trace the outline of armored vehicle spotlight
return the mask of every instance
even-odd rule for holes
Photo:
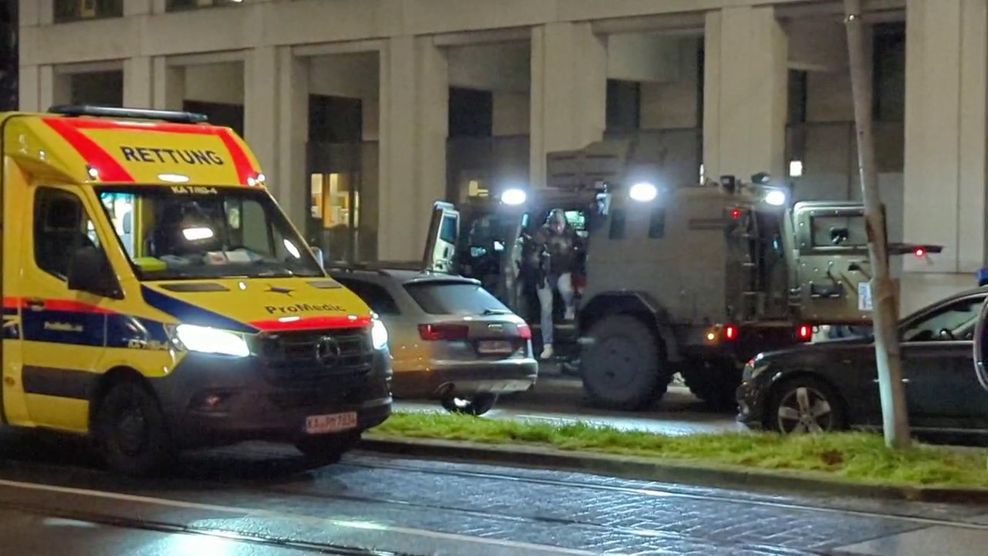
[[[786,204],[787,198],[786,191],[779,189],[768,189],[765,194],[763,199],[766,204],[773,206],[782,206]]]
[[[524,204],[527,200],[527,194],[523,189],[517,188],[510,188],[502,192],[500,199],[503,204],[511,206],[516,206]]]
[[[658,189],[654,184],[647,182],[639,182],[632,186],[629,191],[629,195],[632,200],[639,202],[651,202],[658,196]]]

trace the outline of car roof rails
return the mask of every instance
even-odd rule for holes
[[[209,120],[205,114],[199,113],[180,111],[112,107],[91,105],[55,105],[48,109],[49,113],[73,117],[85,116],[151,120],[156,120],[174,123],[183,123],[192,124],[205,123]]]

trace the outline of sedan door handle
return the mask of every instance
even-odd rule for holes
[[[900,379],[902,383],[907,384],[911,383],[911,379],[907,378]],[[873,383],[878,383],[881,381],[877,378],[875,379],[873,379]]]

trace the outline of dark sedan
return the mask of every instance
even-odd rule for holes
[[[739,420],[750,427],[788,433],[817,432],[850,428],[879,428],[882,421],[873,339],[869,334],[858,337],[806,345],[782,351],[759,355],[745,366],[742,384],[737,393],[740,410]],[[980,386],[972,364],[973,338],[982,303],[988,295],[988,287],[953,296],[913,314],[902,321],[899,326],[903,372],[909,417],[914,431],[921,436],[975,437],[988,435],[988,394]]]

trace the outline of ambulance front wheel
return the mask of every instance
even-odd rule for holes
[[[126,379],[112,385],[100,402],[95,415],[94,431],[98,447],[109,468],[129,475],[142,476],[161,471],[173,457],[174,453],[164,414],[152,393],[137,380]]]

